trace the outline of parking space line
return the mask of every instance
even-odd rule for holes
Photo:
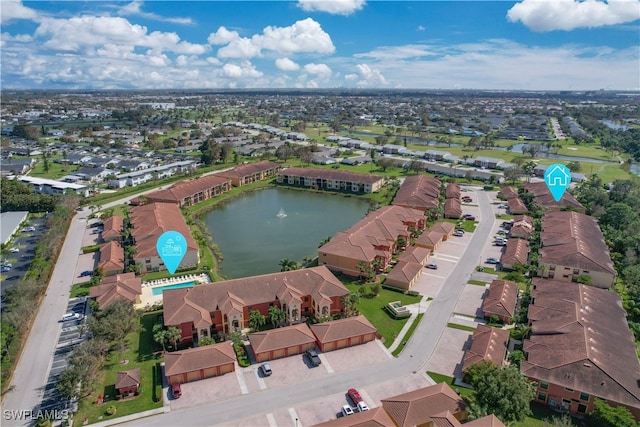
[[[291,417],[291,419],[295,426],[300,427],[302,427],[302,425],[300,421],[297,413],[293,407],[290,407],[289,410],[288,410]]]
[[[461,258],[460,257],[451,255],[448,255],[440,253],[440,254],[437,253],[433,255],[432,258],[446,260],[453,261],[457,261]]]
[[[238,381],[241,391],[242,394],[248,394],[249,392],[246,382],[244,378],[244,374],[242,369],[239,369],[239,366],[236,361],[235,371],[236,377]]]
[[[323,354],[319,354],[320,359],[321,357],[322,365],[326,367],[325,368],[328,373],[331,374],[335,373],[334,371],[328,362],[326,358]]]
[[[262,390],[266,389],[266,385],[264,379],[262,378],[261,377],[259,373],[259,369],[253,371],[257,379],[257,383],[258,383],[260,389]]]
[[[278,425],[273,414],[271,413],[267,413],[266,416],[268,423],[270,427],[278,427]]]
[[[431,273],[427,273],[428,275],[428,277],[432,277],[442,279],[447,279],[445,278],[449,276],[444,276],[436,275]]]

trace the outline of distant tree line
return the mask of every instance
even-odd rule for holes
[[[32,213],[47,212],[53,211],[60,196],[56,196],[37,193],[28,184],[15,180],[10,180],[4,177],[1,181],[0,203],[2,212],[13,211],[28,211]]]

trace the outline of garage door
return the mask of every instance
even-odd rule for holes
[[[349,344],[350,346],[359,345],[361,342],[361,337],[359,336],[357,337],[353,337],[349,340]]]
[[[335,350],[335,342],[324,343],[324,350],[322,351],[331,351]]]
[[[348,340],[344,339],[343,340],[339,340],[337,343],[337,348],[339,349],[344,348],[348,346]]]
[[[187,382],[196,381],[201,379],[200,375],[200,371],[193,371],[187,373]]]
[[[210,368],[204,369],[203,376],[203,378],[208,378],[213,377],[217,375],[217,368],[215,367]]]
[[[285,349],[277,349],[279,350],[275,350],[272,352],[273,356],[274,359],[281,358],[285,357]]]
[[[219,367],[220,375],[221,375],[232,372],[234,368],[234,366],[231,362],[231,364],[224,365]]]
[[[300,350],[298,346],[294,346],[286,349],[286,353],[288,356],[295,355],[300,353]]]

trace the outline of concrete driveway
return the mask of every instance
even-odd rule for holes
[[[98,261],[99,256],[99,252],[90,253],[79,255],[75,270],[73,282],[74,284],[79,283],[88,282],[91,278],[91,276],[80,277],[80,274],[84,271],[92,271],[96,268]]]
[[[467,284],[464,288],[460,297],[454,309],[454,313],[478,318],[482,318],[483,316],[481,308],[483,300],[488,291],[488,285],[484,286]]]
[[[472,332],[446,327],[443,332],[438,343],[435,351],[427,364],[427,371],[434,372],[454,377],[460,377],[461,373],[462,361],[464,356],[464,352],[470,347]]]

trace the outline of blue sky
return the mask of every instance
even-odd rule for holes
[[[0,1],[1,42],[1,88],[138,89],[185,88],[387,88],[452,89],[456,88],[542,90],[640,90],[640,0],[607,0],[433,1],[300,0],[296,1],[140,1],[111,2],[91,1],[55,1],[39,2],[4,0]]]

